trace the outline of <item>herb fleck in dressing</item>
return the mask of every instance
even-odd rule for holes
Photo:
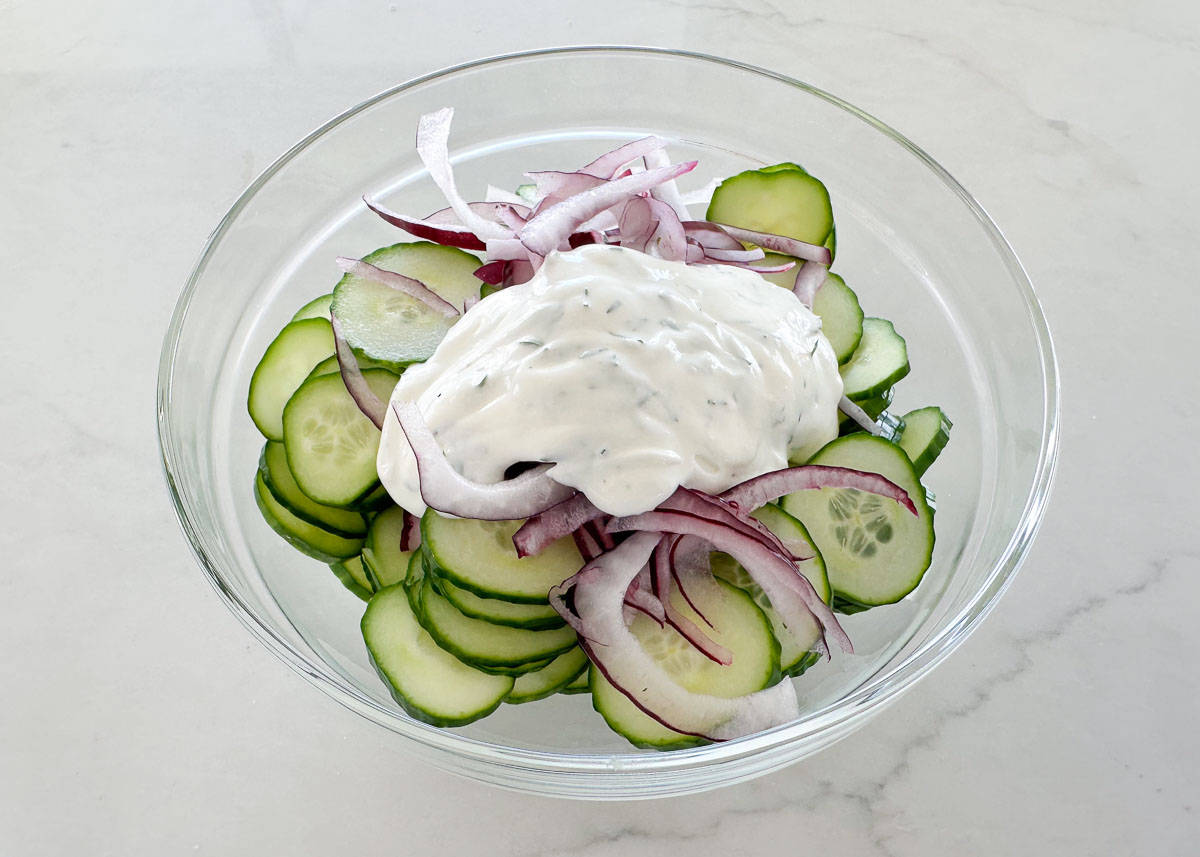
[[[416,401],[452,465],[470,480],[496,483],[512,463],[527,461],[555,462],[550,476],[585,493],[594,504],[612,515],[634,514],[655,507],[681,485],[712,493],[809,455],[836,436],[842,384],[834,352],[820,330],[820,320],[787,291],[751,272],[725,265],[687,266],[616,246],[590,245],[568,252],[551,254],[530,282],[504,289],[479,302],[454,325],[428,361],[408,368],[395,388],[392,401]],[[379,477],[397,503],[417,515],[424,511],[413,455],[390,407],[378,454]]]

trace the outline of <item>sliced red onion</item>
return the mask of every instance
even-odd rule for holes
[[[487,258],[491,260],[509,261],[514,260],[528,260],[528,251],[518,238],[504,238],[502,239],[490,239],[485,242]]]
[[[643,569],[631,583],[626,592],[625,599],[625,604],[644,613],[652,619],[661,627],[665,625],[667,618],[663,603],[652,590],[647,577],[647,569]]]
[[[862,408],[844,395],[839,402],[839,410],[868,432],[876,436],[883,436],[883,428]]]
[[[418,280],[393,272],[382,269],[363,261],[339,256],[337,262],[340,268],[347,273],[382,284],[404,293],[427,305],[432,309],[447,317],[453,317],[460,314],[459,309],[442,298]]]
[[[535,183],[536,195],[539,201],[535,210],[539,212],[570,197],[591,189],[605,183],[607,179],[580,172],[542,171],[524,174]]]
[[[461,223],[482,239],[506,237],[508,231],[472,211],[464,199],[460,196],[456,187],[450,162],[448,147],[449,132],[454,110],[448,107],[420,117],[416,138],[416,150],[434,181],[458,216]]]
[[[583,524],[603,516],[604,512],[598,508],[580,491],[572,496],[527,520],[514,534],[513,541],[518,556],[523,557],[538,554],[555,541],[579,529]]]
[[[683,512],[671,511],[653,511],[639,515],[613,519],[608,526],[609,532],[646,531],[698,536],[733,557],[759,585],[788,628],[802,627],[806,616],[815,617],[825,633],[832,636],[845,652],[853,652],[852,644],[830,608],[820,597],[792,560],[781,555],[757,539],[729,526]]]
[[[527,219],[526,217],[521,215],[515,206],[511,205],[498,205],[496,211],[498,217],[501,223],[509,229],[515,234],[522,229]]]
[[[688,221],[683,224],[686,235],[698,244],[706,249],[744,250],[742,243],[733,237],[720,226],[708,221]]]
[[[475,483],[458,473],[448,461],[415,402],[394,402],[392,406],[416,459],[421,496],[426,505],[438,511],[457,516],[485,520],[513,520],[539,514],[574,493],[575,489],[556,482],[547,474],[550,464],[542,465],[529,470],[514,479],[492,484]]]
[[[586,173],[604,179],[612,179],[623,166],[656,150],[665,147],[665,141],[654,135],[632,141],[605,153],[593,161],[578,170],[579,173]]]
[[[517,203],[485,202],[471,202],[466,204],[470,210],[489,220],[502,226],[506,225],[509,215],[515,212],[523,221],[527,219],[530,213],[530,208],[524,200]],[[446,225],[462,229],[466,228],[459,221],[458,216],[453,208],[445,207],[423,218],[424,223]]]
[[[719,497],[748,514],[754,510],[785,495],[798,491],[826,488],[848,488],[887,497],[901,504],[913,514],[917,515],[917,509],[906,491],[881,475],[842,467],[819,465],[802,465],[773,471],[747,480],[729,489]]]
[[[815,261],[828,266],[832,260],[831,254],[828,248],[784,236],[751,230],[725,224],[717,224],[732,237],[744,242],[755,244],[769,250],[809,261]]]
[[[485,191],[485,202],[497,202],[523,206],[527,206],[527,200],[513,192],[488,184]]]
[[[420,220],[398,214],[365,197],[364,201],[369,208],[385,221],[406,231],[415,236],[446,246],[451,246],[463,249],[481,251],[485,249],[485,243],[471,231],[463,227]]]
[[[716,189],[721,183],[721,179],[714,178],[700,188],[692,191],[684,192],[681,195],[682,201],[689,206],[696,205],[706,207],[708,206]]]
[[[570,579],[551,590],[551,602],[580,633],[580,644],[600,672],[639,709],[666,727],[680,733],[717,741],[728,740],[784,724],[799,716],[799,707],[792,685],[785,681],[765,690],[737,698],[723,698],[693,693],[680,686],[644,649],[628,629],[623,616],[624,597],[629,585],[643,568],[660,538],[655,533],[639,533],[588,565]]]
[[[819,263],[809,261],[800,266],[797,272],[792,291],[804,305],[811,309],[817,292],[826,280],[828,273],[828,267]]]
[[[470,295],[464,299],[463,313],[464,314],[479,302],[480,298],[475,295]]]
[[[403,551],[415,551],[421,546],[420,518],[402,509],[402,522],[400,548]]]
[[[795,267],[796,263],[793,260],[788,262],[775,265],[758,265],[751,263],[725,263],[735,265],[757,273],[764,274],[784,273]]]
[[[568,242],[571,249],[575,249],[581,246],[605,243],[603,233],[596,231],[578,231],[569,236]]]
[[[606,519],[597,519],[584,523],[581,528],[590,531],[604,550],[612,550],[615,546],[615,540],[611,534],[607,532],[603,523],[606,523]]]
[[[686,255],[687,243],[681,220],[673,208],[664,201],[652,197],[646,200],[657,222],[655,229],[646,244],[645,251],[650,255],[669,261],[682,261]]]
[[[729,665],[733,660],[732,653],[725,647],[712,640],[693,622],[674,607],[670,595],[673,578],[670,555],[679,537],[663,537],[656,548],[652,563],[654,592],[664,612],[664,620],[699,652],[718,664]],[[695,609],[690,599],[684,598]],[[696,611],[706,623],[707,619]]]
[[[766,253],[760,248],[743,249],[739,246],[737,250],[714,248],[704,251],[704,255],[713,260],[724,262],[751,262],[763,259]]]
[[[335,350],[343,383],[360,411],[372,421],[378,429],[382,429],[387,406],[374,392],[365,380],[352,349],[346,341],[337,318],[331,311],[330,318],[335,344]]]
[[[660,169],[652,170],[611,181],[569,198],[538,213],[529,220],[519,237],[530,251],[542,257],[563,245],[570,234],[585,221],[629,198],[694,169],[698,162],[690,161]]]
[[[533,277],[534,271],[533,265],[527,260],[515,260],[510,262],[504,284],[506,286],[517,285],[527,282]]]
[[[642,252],[657,226],[653,212],[647,199],[640,196],[635,196],[622,206],[618,221],[618,226],[621,246]]]
[[[670,180],[651,190],[651,195],[655,198],[670,206],[679,221],[689,221],[691,217],[687,207],[674,180]],[[661,168],[670,165],[669,157],[664,149],[658,148],[646,153],[643,157],[643,161],[647,169]]]
[[[596,540],[589,531],[580,528],[570,534],[572,536],[578,551],[586,564],[599,557],[604,552]]]
[[[672,542],[669,552],[669,570],[676,587],[689,606],[710,629],[715,627],[688,594],[688,589],[699,579],[706,580],[712,577],[710,554],[709,549],[704,541],[694,536],[671,536]]]
[[[486,283],[493,285],[500,285],[504,280],[508,270],[509,263],[505,260],[496,260],[485,264],[478,268],[473,272],[476,277]]]
[[[747,515],[738,515],[738,509],[718,497],[686,488],[681,487],[659,506],[660,510],[678,511],[704,518],[718,524],[729,527],[747,536],[757,539],[765,546],[784,557],[791,557],[791,553],[775,533],[759,521]]]

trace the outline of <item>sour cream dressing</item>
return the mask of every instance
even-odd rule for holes
[[[496,483],[515,462],[554,462],[550,476],[583,492],[596,506],[613,515],[635,514],[656,507],[680,485],[714,493],[807,456],[836,436],[842,384],[834,351],[820,330],[820,320],[790,293],[752,272],[724,265],[685,265],[614,246],[592,245],[549,256],[531,281],[499,291],[475,305],[452,327],[429,361],[408,368],[394,390],[392,401],[416,401],[452,466],[472,481]],[[389,408],[378,453],[379,478],[397,503],[416,515],[424,511],[414,457],[393,410]]]

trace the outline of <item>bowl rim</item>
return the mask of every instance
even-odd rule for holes
[[[1016,575],[1039,529],[1049,497],[1058,458],[1060,392],[1057,360],[1047,320],[1028,276],[1006,237],[980,204],[952,175],[920,147],[879,119],[832,94],[794,78],[751,64],[696,51],[648,46],[595,44],[552,47],[493,55],[439,69],[388,88],[331,118],[284,152],[249,184],[209,235],[178,298],[161,348],[157,387],[157,430],[163,475],[181,527],[194,557],[227,607],[274,655],[340,704],[382,726],[433,749],[471,758],[481,763],[543,772],[577,774],[636,771],[647,774],[679,772],[742,759],[819,733],[846,733],[841,728],[874,712],[912,686],[960,645],[990,612]],[[966,204],[1000,253],[1021,299],[1036,337],[1043,380],[1044,419],[1037,464],[1016,528],[980,589],[942,629],[891,669],[876,676],[844,698],[791,723],[728,742],[663,753],[642,752],[578,754],[508,747],[422,724],[376,702],[286,641],[225,581],[217,561],[206,551],[198,524],[186,504],[176,478],[176,456],[172,448],[169,391],[175,355],[188,309],[210,257],[246,206],[276,174],[312,144],[348,120],[391,97],[424,84],[475,69],[545,57],[552,58],[592,53],[675,58],[722,66],[797,88],[854,116],[909,151]]]

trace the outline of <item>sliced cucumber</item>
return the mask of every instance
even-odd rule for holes
[[[913,464],[915,472],[919,478],[937,458],[948,442],[952,424],[939,407],[929,406],[906,413],[903,417],[904,427],[899,440],[899,446],[909,457]]]
[[[473,669],[439,647],[418,622],[412,611],[404,587],[398,585],[383,589],[371,598],[360,625],[371,661],[388,686],[394,699],[414,718],[436,726],[457,726],[472,722],[494,711],[513,688],[513,677],[489,674]]]
[[[327,319],[311,318],[292,322],[285,326],[268,347],[255,369],[250,382],[247,405],[250,416],[262,434],[270,440],[283,440],[282,416],[286,404],[316,364],[333,354],[334,342],[331,325]]]
[[[364,601],[368,601],[376,590],[367,579],[366,571],[360,556],[356,556],[343,561],[329,563],[330,568],[346,588]]]
[[[427,359],[456,319],[441,314],[419,300],[386,285],[347,273],[334,288],[331,310],[336,314],[348,343],[359,353],[397,368]],[[481,281],[473,273],[481,264],[478,258],[462,250],[426,242],[416,242],[395,245],[375,251],[362,260],[377,267],[417,279],[460,310],[468,298],[478,298]]]
[[[326,563],[331,563],[358,555],[363,547],[363,538],[347,539],[297,517],[275,499],[268,488],[260,471],[255,477],[255,498],[261,512],[268,525],[300,552]]]
[[[296,516],[336,535],[351,539],[363,537],[367,531],[367,519],[358,512],[318,503],[306,495],[297,484],[288,466],[286,452],[282,443],[269,440],[264,446],[260,459],[260,471],[269,490],[276,500]]]
[[[786,675],[798,675],[815,661],[813,649],[821,637],[821,628],[815,618],[810,618],[803,628],[788,629],[759,586],[739,564],[726,554],[714,552],[711,556],[713,574],[747,593],[767,617],[780,644],[780,657],[781,671]],[[830,603],[831,591],[823,560],[803,525],[795,518],[772,503],[753,512],[753,516],[766,525],[795,553],[817,553],[814,558],[800,564],[801,569],[819,595],[826,603]]]
[[[588,669],[584,669],[577,677],[570,682],[559,689],[559,693],[567,695],[590,692],[590,678]]]
[[[307,303],[298,310],[293,317],[291,321],[296,321],[311,318],[323,318],[327,320],[330,318],[330,307],[332,299],[332,292],[318,297]]]
[[[524,674],[516,678],[513,689],[505,699],[505,702],[516,704],[534,701],[550,696],[564,688],[577,678],[586,674],[588,660],[583,650],[576,646],[552,660],[549,664],[541,669]]]
[[[840,368],[845,395],[855,402],[878,396],[907,375],[910,369],[905,341],[895,330],[891,322],[877,318],[864,318],[861,341],[848,362]]]
[[[336,354],[319,363],[312,369],[307,377],[312,378],[321,375],[340,373],[340,366]],[[396,371],[393,365],[385,362],[371,359],[360,355],[356,355],[357,362],[361,370],[380,368]]]
[[[457,586],[450,581],[434,577],[433,585],[449,602],[465,615],[500,625],[533,630],[544,630],[562,627],[566,621],[548,604],[528,604],[483,597]]]
[[[894,396],[894,388],[887,388],[882,394],[855,402],[873,419],[877,419],[890,405]],[[839,426],[843,433],[862,430],[861,426],[852,418],[843,413],[839,412]]]
[[[781,235],[818,245],[825,243],[833,229],[833,215],[829,195],[823,183],[794,164],[782,164],[741,173],[724,180],[715,190],[707,211],[707,220],[753,230]]]
[[[404,581],[408,574],[409,563],[414,552],[401,550],[404,516],[403,510],[396,505],[381,512],[372,519],[362,553],[362,557],[373,586],[377,590]]]
[[[582,568],[583,560],[570,537],[560,539],[535,556],[518,558],[511,538],[524,521],[487,521],[447,518],[429,509],[421,520],[422,548],[426,563],[432,573],[460,587],[486,598],[544,605],[550,589]]]
[[[809,463],[853,468],[883,475],[906,491],[919,511],[916,517],[894,500],[853,489],[831,488],[796,492],[782,499],[782,508],[803,522],[823,556],[837,601],[867,607],[895,603],[917,587],[931,561],[934,542],[932,513],[926,501],[924,491],[908,457],[897,445],[865,433],[857,433],[830,442]]]
[[[420,585],[415,606],[422,624],[442,647],[466,663],[481,669],[509,671],[518,667],[522,672],[540,668],[549,660],[572,648],[577,642],[575,631],[569,627],[551,630],[530,630],[497,625],[464,615],[434,589],[427,577]],[[415,588],[413,580],[405,582],[410,589]]]
[[[838,274],[830,273],[814,297],[813,310],[822,320],[822,329],[833,347],[840,365],[850,360],[860,343],[863,336],[864,315],[857,296]]]
[[[393,505],[392,499],[383,486],[379,485],[366,496],[348,504],[347,508],[362,512],[368,515],[385,510]]]
[[[707,658],[669,626],[662,627],[644,614],[637,613],[629,627],[644,649],[678,684],[692,692],[730,698],[761,690],[779,679],[779,645],[765,616],[746,593],[723,581],[698,579],[688,587],[688,595],[699,611],[714,627],[710,629],[675,589],[671,596],[673,606],[703,629],[710,638],[729,649],[733,656],[731,665],[722,666]],[[701,739],[681,734],[664,726],[639,709],[593,666],[590,670],[590,684],[594,706],[610,727],[640,748],[673,749],[705,743]]]
[[[344,506],[360,500],[377,489],[378,481],[376,462],[380,432],[355,404],[339,375],[327,375],[307,380],[297,389],[284,410],[283,437],[290,469],[302,491],[316,501],[327,505]],[[387,401],[398,378],[388,371],[376,369],[363,372],[368,385],[383,401]]]

